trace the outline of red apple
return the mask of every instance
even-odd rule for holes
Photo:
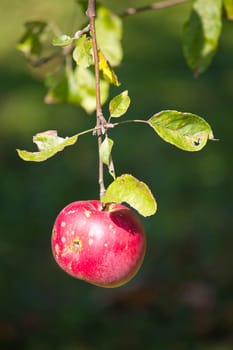
[[[126,283],[136,274],[142,263],[145,253],[146,241],[143,227],[139,219],[133,211],[124,205],[113,203],[107,204],[105,208],[102,208],[101,202],[97,200],[90,200],[86,201],[79,201],[71,203],[60,212],[55,221],[52,233],[52,251],[55,259],[59,266],[69,274],[77,278],[102,287],[117,287]]]

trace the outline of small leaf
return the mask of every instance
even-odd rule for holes
[[[115,118],[120,117],[126,113],[129,107],[130,103],[130,97],[128,96],[128,92],[126,89],[125,91],[118,95],[113,98],[110,102],[109,106],[110,116]]]
[[[104,141],[102,143],[99,151],[102,162],[108,166],[109,166],[110,162],[112,148],[114,143],[114,141],[108,137],[105,137]]]
[[[100,157],[103,163],[107,165],[108,167],[109,174],[115,179],[115,171],[113,162],[111,154],[112,148],[114,144],[114,141],[108,137],[106,136],[104,140],[101,145],[100,150]]]
[[[77,40],[76,41],[76,46],[73,52],[73,58],[77,64],[84,68],[86,68],[93,64],[92,45],[92,43],[90,39],[85,36],[87,35],[83,35]]]
[[[124,174],[114,180],[109,186],[106,191],[104,196],[102,198],[102,203],[109,203],[113,202],[120,203],[125,202],[127,203],[136,210],[143,216],[149,216],[155,214],[157,208],[157,204],[150,190],[146,184],[140,181],[131,175],[129,174]]]
[[[74,39],[71,37],[65,34],[62,34],[64,35],[57,36],[53,38],[52,44],[55,46],[67,46],[71,44],[72,43]]]
[[[103,72],[103,76],[106,81],[116,86],[119,86],[120,84],[118,80],[117,76],[112,68],[110,64],[106,59],[101,51],[99,49],[98,53],[99,57],[99,69]]]
[[[195,73],[197,75],[205,71],[211,62],[217,48],[222,26],[222,0],[196,0],[193,5],[190,17],[186,23],[185,22],[183,37],[183,47],[184,55],[189,66]]]
[[[106,8],[102,6],[97,6],[97,11],[96,24],[97,40],[100,50],[104,53],[104,55],[111,65],[112,66],[116,66],[120,64],[123,55],[121,42],[122,34],[122,20]]]
[[[233,0],[223,0],[223,4],[226,17],[229,20],[233,20]]]
[[[202,118],[196,115],[189,113],[184,113],[171,110],[166,110],[158,113],[153,116],[148,120],[149,124],[157,133],[163,140],[170,143],[183,150],[188,151],[198,151],[202,149],[206,144],[208,139],[214,140],[213,133],[209,124]]]
[[[17,149],[18,154],[22,159],[26,161],[30,161],[39,162],[44,161],[61,151],[66,147],[72,145],[76,143],[79,135],[75,135],[71,137],[62,138],[58,136],[56,131],[55,130],[51,130],[49,131],[48,131],[36,134],[33,138],[33,142],[38,146],[39,152],[31,152],[23,150],[19,150]]]

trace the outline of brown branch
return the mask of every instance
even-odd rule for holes
[[[129,8],[124,11],[120,14],[120,17],[125,17],[137,14],[145,11],[154,10],[164,9],[165,8],[170,7],[183,3],[191,1],[192,0],[164,0],[166,1],[156,2],[151,4],[136,8]]]
[[[102,136],[106,130],[105,125],[106,127],[106,121],[103,115],[101,103],[100,81],[99,68],[99,59],[97,42],[96,35],[95,23],[96,9],[95,4],[96,6],[96,0],[88,0],[88,8],[86,12],[90,22],[90,31],[92,39],[92,45],[94,61],[95,71],[96,95],[96,125],[98,140],[98,150],[99,152],[102,142]],[[100,156],[100,151],[99,154],[99,177],[100,195],[100,199],[104,195],[105,191],[104,180],[103,167],[103,163]]]

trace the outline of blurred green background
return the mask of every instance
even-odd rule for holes
[[[56,265],[51,255],[50,236],[54,219],[60,210],[71,201],[98,197],[98,171],[96,139],[90,136],[82,137],[76,146],[68,149],[43,164],[24,163],[17,156],[15,148],[31,149],[33,135],[41,130],[56,129],[63,137],[94,126],[94,117],[77,108],[61,105],[45,105],[43,101],[46,90],[37,72],[31,70],[14,47],[23,32],[23,23],[27,20],[42,19],[57,23],[63,32],[71,35],[82,26],[83,18],[75,1],[0,0],[0,144],[0,196],[0,349],[45,350],[49,349],[64,350],[146,349],[171,350],[229,350],[233,348],[233,233],[232,226],[233,164],[232,160],[233,96],[233,23],[225,21],[217,55],[208,71],[196,80],[185,64],[181,47],[182,26],[188,15],[191,4],[179,5],[172,9],[144,13],[124,19],[124,61],[117,71],[121,84],[120,91],[128,88],[132,101],[128,118],[146,118],[163,109],[174,109],[200,114],[212,125],[217,142],[210,142],[202,152],[186,153],[160,140],[153,131],[142,125],[127,125],[112,131],[111,136],[115,141],[114,158],[118,174],[129,172],[149,185],[157,199],[159,208],[156,216],[143,220],[147,234],[148,248],[144,263],[137,277],[124,287],[112,290],[98,288],[69,277]],[[144,1],[120,1],[102,1],[107,6],[119,12],[126,7],[142,5]],[[119,89],[112,88],[111,95],[117,94]]]

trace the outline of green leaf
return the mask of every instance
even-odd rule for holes
[[[120,64],[123,55],[121,42],[122,36],[122,20],[106,8],[102,6],[98,6],[97,10],[96,25],[97,39],[100,50],[104,53],[104,55],[111,65],[112,66],[116,66]]]
[[[102,143],[99,151],[102,162],[108,166],[109,166],[111,157],[111,153],[114,142],[113,140],[108,137],[105,137],[104,141]]]
[[[63,150],[65,147],[70,146],[76,143],[78,138],[78,134],[71,137],[62,138],[58,136],[56,131],[55,130],[51,130],[49,131],[48,131],[36,134],[33,138],[33,142],[37,145],[39,151],[37,152],[31,152],[17,149],[18,154],[22,159],[26,161],[30,161],[39,162],[44,161],[51,157],[57,153]]]
[[[208,139],[213,140],[214,138],[213,133],[209,124],[202,118],[196,115],[189,113],[184,113],[176,111],[170,110],[166,110],[158,113],[153,116],[148,120],[149,124],[157,133],[163,140],[170,143],[183,150],[188,151],[198,151],[202,149],[206,144]]]
[[[64,76],[58,78],[49,90],[45,98],[45,102],[49,104],[58,103],[66,103],[83,107],[87,113],[91,113],[95,110],[96,106],[95,89],[95,77],[93,71],[89,68],[84,68],[78,65],[75,70],[67,69]],[[101,78],[100,82],[101,96],[101,103],[103,104],[107,100],[109,91],[109,84]]]
[[[223,4],[225,13],[227,19],[232,20],[233,20],[233,0],[223,0]]]
[[[109,108],[110,116],[115,118],[120,117],[126,113],[129,107],[130,103],[130,98],[128,95],[128,91],[126,90],[120,94],[116,96],[110,101]]]
[[[75,73],[76,79],[77,80],[80,97],[80,105],[85,109],[87,113],[92,113],[96,108],[96,97],[95,78],[94,74],[92,70],[88,68],[83,68],[79,66],[78,66]],[[101,104],[105,103],[108,97],[109,89],[109,85],[105,80],[101,79],[100,81],[101,99]]]
[[[120,203],[125,202],[127,203],[136,210],[143,216],[149,216],[155,214],[157,209],[157,205],[156,201],[147,185],[129,174],[124,174],[117,178],[110,184],[101,200],[104,203],[109,203],[113,202]]]
[[[73,52],[73,58],[77,64],[84,68],[86,68],[93,64],[92,46],[92,42],[91,39],[87,38],[86,35],[82,35],[77,41],[76,39],[76,46]]]
[[[30,21],[25,23],[25,32],[19,41],[17,45],[17,49],[22,52],[27,56],[32,55],[38,55],[41,53],[42,47],[43,36],[47,27],[47,23],[46,22],[38,21]]]
[[[103,76],[106,81],[116,86],[119,86],[120,84],[118,80],[117,76],[112,68],[110,64],[106,59],[101,51],[99,49],[98,53],[99,57],[99,69],[103,72]]]
[[[53,38],[52,44],[55,46],[67,46],[71,44],[72,44],[73,40],[74,40],[73,38],[65,34],[59,36],[57,36]]]
[[[190,17],[184,26],[183,39],[183,47],[184,55],[189,66],[195,73],[197,75],[205,71],[211,62],[216,51],[222,26],[222,0],[196,0],[193,5]]]

